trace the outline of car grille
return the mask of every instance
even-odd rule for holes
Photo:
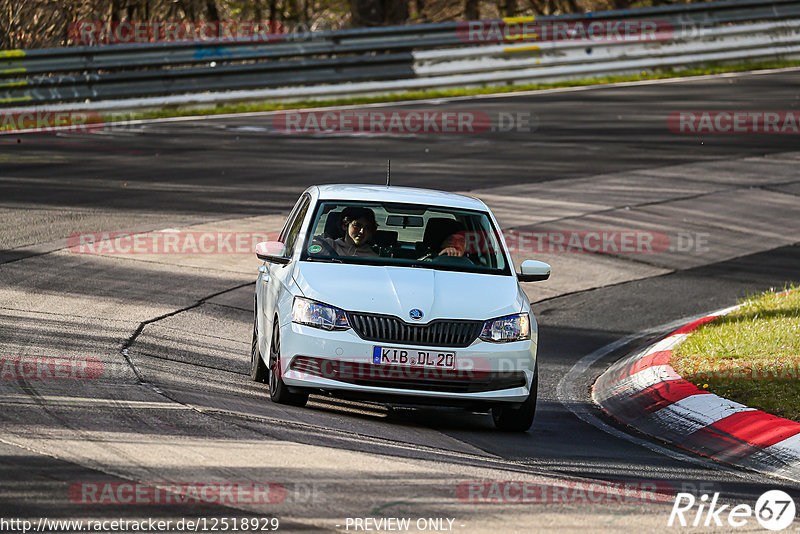
[[[423,325],[408,324],[394,316],[348,312],[349,323],[354,330],[363,340],[380,342],[401,343],[424,346],[455,347],[468,347],[480,334],[483,323],[479,321],[449,320],[435,320]]]
[[[290,370],[356,385],[397,389],[458,393],[474,393],[500,390],[527,386],[527,379],[523,371],[499,372],[472,370],[422,369],[388,365],[379,365],[368,363],[348,362],[304,356],[297,356],[292,362]]]

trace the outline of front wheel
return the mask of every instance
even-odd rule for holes
[[[498,430],[516,432],[526,432],[532,425],[535,413],[538,385],[538,362],[534,369],[534,373],[529,396],[519,407],[513,408],[509,406],[496,406],[492,408],[492,414],[495,426]]]
[[[308,400],[308,393],[291,393],[282,379],[282,375],[280,353],[280,332],[277,318],[274,323],[272,341],[270,345],[269,386],[271,400],[276,403],[304,407]]]

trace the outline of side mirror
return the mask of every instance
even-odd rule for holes
[[[526,260],[522,262],[520,269],[522,271],[517,275],[519,282],[530,282],[547,280],[550,276],[551,272],[551,266],[548,264],[540,261],[532,260]]]
[[[255,249],[258,259],[271,263],[282,264],[288,264],[291,260],[291,258],[284,256],[285,248],[284,243],[277,241],[271,241],[267,242],[260,242],[256,245]]]

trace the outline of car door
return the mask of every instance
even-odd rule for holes
[[[268,280],[264,280],[261,286],[265,292],[262,299],[263,307],[262,307],[265,335],[264,339],[267,350],[272,336],[273,321],[280,298],[287,290],[295,263],[291,262],[284,265],[273,263],[266,264]],[[284,257],[293,258],[298,243],[303,241],[299,235],[310,205],[311,199],[308,194],[304,194],[298,201],[280,235],[278,240],[284,243]],[[285,321],[286,317],[282,317],[280,321]]]

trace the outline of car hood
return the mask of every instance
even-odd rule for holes
[[[420,309],[423,313],[422,324],[438,318],[485,320],[491,318],[518,313],[524,308],[515,276],[479,274],[406,267],[300,262],[295,272],[295,280],[304,296],[347,310],[398,316],[405,321],[410,322],[409,313],[411,309]]]

